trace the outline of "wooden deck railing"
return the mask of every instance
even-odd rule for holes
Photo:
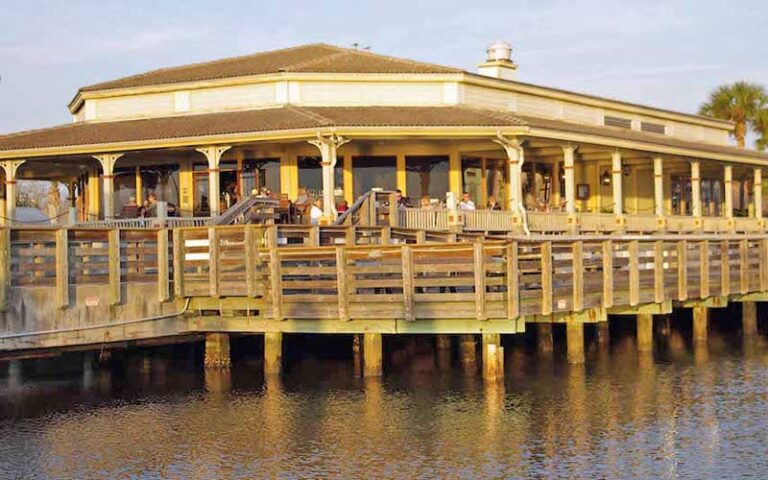
[[[219,227],[141,230],[11,229],[10,234],[10,288],[54,287],[55,299],[61,307],[73,306],[70,289],[81,285],[105,285],[111,304],[119,304],[123,284],[156,282],[159,301],[173,297],[242,297],[259,299],[258,315],[266,319],[354,319],[395,318],[409,321],[419,319],[511,319],[526,315],[578,312],[590,307],[619,307],[768,291],[768,235],[706,235],[598,236],[557,235],[498,239],[477,235],[418,231],[388,227],[316,227],[236,225]]]

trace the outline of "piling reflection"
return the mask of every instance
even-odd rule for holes
[[[684,344],[680,361],[671,361],[677,330],[673,324],[668,335],[657,335],[654,354],[638,352],[633,336],[615,332],[609,356],[600,355],[583,365],[568,365],[562,352],[542,361],[538,356],[534,337],[527,352],[523,344],[508,341],[504,382],[484,382],[479,372],[465,376],[457,356],[454,369],[441,373],[439,350],[431,347],[436,366],[429,367],[421,347],[406,351],[400,370],[390,367],[385,378],[357,378],[351,360],[305,360],[284,370],[284,375],[261,377],[260,369],[204,370],[200,361],[186,372],[187,360],[151,356],[149,380],[142,383],[144,361],[125,360],[125,366],[109,368],[76,364],[70,385],[26,374],[13,382],[7,375],[0,389],[0,415],[13,421],[0,421],[0,478],[320,478],[520,478],[667,478],[671,477],[722,478],[766,471],[768,460],[754,453],[763,451],[768,414],[765,387],[768,382],[768,356],[761,338],[737,350],[727,347],[741,338],[720,338],[712,330],[708,348]]]

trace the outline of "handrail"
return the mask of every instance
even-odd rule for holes
[[[349,207],[347,211],[343,212],[334,222],[334,225],[342,225],[346,222],[347,218],[351,218],[362,206],[368,198],[373,192],[369,191],[359,197],[358,198],[351,207]]]

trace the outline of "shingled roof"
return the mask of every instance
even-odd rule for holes
[[[300,107],[291,105],[277,108],[108,122],[86,123],[75,123],[49,128],[16,133],[0,137],[0,151],[145,141],[273,131],[335,127],[499,127],[524,126],[523,122],[515,117],[504,113],[457,106],[435,107]]]
[[[193,144],[194,139],[227,135],[294,130],[355,127],[385,128],[392,127],[447,127],[464,128],[479,127],[496,128],[525,127],[591,135],[669,147],[681,148],[718,154],[731,155],[768,161],[768,155],[757,151],[689,141],[641,132],[620,130],[608,127],[588,126],[463,106],[421,107],[385,106],[341,107],[301,107],[289,105],[277,108],[106,122],[82,122],[0,136],[0,151],[19,151],[45,148],[114,145],[124,143],[187,139]]]
[[[258,53],[249,55],[156,70],[115,80],[82,87],[81,92],[178,83],[286,72],[341,73],[421,73],[461,73],[460,69],[403,59],[325,44],[310,44],[295,47]]]

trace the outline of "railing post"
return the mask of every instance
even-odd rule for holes
[[[347,246],[355,246],[357,237],[356,236],[356,228],[353,224],[346,227],[345,236],[345,242]]]
[[[256,268],[260,263],[259,247],[258,243],[256,226],[248,224],[245,228],[244,237],[245,245],[244,243],[245,253],[246,283],[247,295],[250,297],[256,297],[258,294],[257,283],[257,272]]]
[[[760,264],[759,273],[760,291],[764,292],[768,291],[768,240],[762,238],[759,242],[759,252]]]
[[[602,258],[603,280],[603,295],[602,304],[603,308],[611,308],[613,305],[613,295],[614,291],[613,284],[613,245],[611,240],[604,240],[602,243]]]
[[[739,249],[740,271],[740,293],[744,294],[748,293],[749,287],[749,280],[748,257],[748,242],[745,238],[739,241]]]
[[[398,216],[399,212],[399,206],[398,206],[395,193],[390,193],[389,196],[390,200],[389,201],[389,226],[394,227],[399,227],[399,220]]]
[[[308,240],[309,246],[313,246],[316,247],[320,245],[320,226],[311,226],[309,230]]]
[[[380,244],[385,245],[389,245],[391,242],[391,228],[386,226],[381,228],[380,240]]]
[[[185,250],[183,229],[173,229],[173,272],[174,294],[177,297],[184,297],[184,270]]]
[[[546,241],[541,243],[540,251],[541,273],[542,303],[542,315],[550,315],[552,311],[553,285],[552,272],[552,245],[550,241]]]
[[[270,276],[271,294],[273,318],[280,321],[283,320],[282,299],[282,276],[278,248],[276,245],[270,247]]]
[[[656,303],[659,304],[665,300],[665,291],[664,274],[663,241],[654,241],[654,298]]]
[[[508,319],[515,319],[519,317],[519,281],[518,250],[518,243],[513,241],[508,244],[506,248],[506,265],[507,313]]]
[[[700,298],[707,298],[710,296],[709,265],[709,240],[704,240],[700,242]]]
[[[170,297],[169,280],[169,276],[168,241],[168,229],[162,228],[157,231],[157,257],[158,269],[157,273],[158,289],[158,302],[164,302],[168,301]]]
[[[417,230],[416,233],[416,243],[418,244],[422,244],[426,243],[426,234],[425,230]]]
[[[572,310],[578,312],[583,310],[584,300],[584,278],[583,255],[583,242],[579,240],[572,243],[572,266],[573,300]]]
[[[120,244],[120,229],[113,229],[108,232],[108,262],[109,284],[109,305],[118,305],[121,301],[121,277]]]
[[[729,296],[731,292],[730,283],[730,242],[724,239],[721,243],[721,259],[720,263],[721,269],[720,273],[721,281],[721,296]]]
[[[215,227],[210,227],[208,230],[209,254],[209,293],[211,297],[217,298],[219,295],[218,273],[219,269],[219,249],[218,232]]]
[[[337,288],[339,319],[343,321],[350,321],[349,308],[349,295],[347,281],[347,260],[345,247],[338,246],[336,249],[336,266]]]
[[[10,244],[11,228],[0,228],[0,312],[7,310],[8,304],[8,298],[11,278],[10,271]]]
[[[631,306],[638,305],[639,301],[640,290],[639,267],[639,242],[636,240],[631,240],[628,245],[628,252],[629,256],[628,260],[629,264],[629,301]]]
[[[404,317],[406,321],[414,321],[415,319],[414,281],[413,262],[413,256],[412,247],[404,244],[401,248],[401,259],[402,271],[403,291],[404,313]]]
[[[56,231],[55,253],[56,263],[56,294],[59,308],[66,308],[69,304],[69,269],[68,246],[68,229],[60,229]]]
[[[677,255],[678,277],[678,300],[683,301],[687,300],[688,296],[687,289],[687,240],[679,240],[677,247]]]
[[[476,318],[479,320],[487,320],[486,295],[486,274],[484,248],[483,243],[478,242],[473,244],[474,270],[474,280],[475,300]]]

